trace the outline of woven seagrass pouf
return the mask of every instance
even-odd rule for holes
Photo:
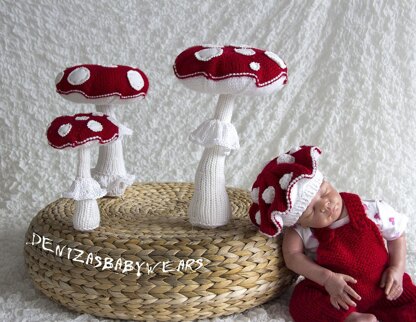
[[[60,199],[47,206],[34,217],[26,234],[25,257],[29,272],[36,287],[50,298],[75,311],[111,318],[141,320],[176,321],[209,318],[236,313],[254,307],[280,295],[294,281],[295,275],[284,266],[281,250],[281,238],[268,238],[260,234],[252,225],[247,216],[250,200],[248,191],[232,188],[228,189],[233,215],[229,225],[214,229],[203,229],[190,226],[187,216],[187,208],[193,194],[193,185],[186,183],[152,183],[132,185],[122,198],[104,198],[98,201],[101,212],[101,226],[90,233],[75,231],[72,226],[72,216],[74,212],[74,201],[67,199]]]

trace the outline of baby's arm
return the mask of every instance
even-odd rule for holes
[[[387,241],[387,246],[389,254],[389,266],[384,272],[381,281],[380,286],[385,288],[385,293],[388,300],[395,300],[402,294],[403,290],[402,284],[403,282],[403,276],[405,271],[406,253],[406,240],[404,234],[395,240]]]
[[[301,238],[295,230],[291,228],[287,228],[284,234],[283,245],[283,255],[287,267],[298,274],[304,276],[308,279],[311,280],[324,287],[330,296],[330,301],[333,306],[338,309],[342,307],[347,310],[349,306],[356,306],[356,303],[350,297],[360,300],[360,296],[346,283],[356,283],[356,280],[350,276],[333,272],[317,264],[304,254],[303,242]]]

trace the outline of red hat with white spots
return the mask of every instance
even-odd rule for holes
[[[175,74],[182,82],[186,86],[194,90],[205,93],[220,94],[249,95],[266,95],[280,90],[287,82],[288,77],[287,74],[288,70],[286,64],[278,55],[273,52],[246,46],[238,46],[228,45],[224,46],[210,45],[202,45],[188,48],[178,55],[173,66]]]
[[[323,175],[318,169],[318,161],[321,151],[318,147],[312,146],[303,146],[293,148],[286,153],[270,161],[259,174],[252,187],[251,195],[253,202],[249,210],[250,219],[254,225],[256,225],[262,233],[270,237],[274,237],[282,232],[283,226],[293,226],[308,206],[318,191],[323,181]]]
[[[147,77],[144,72],[137,68],[120,65],[113,65],[107,66],[92,64],[85,64],[70,67],[59,73],[55,79],[56,89],[60,95],[69,100],[78,103],[93,103],[97,105],[110,104],[126,104],[144,98],[147,93],[149,86],[149,82]]]

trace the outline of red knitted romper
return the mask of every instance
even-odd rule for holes
[[[354,194],[346,193],[340,193],[350,218],[350,223],[335,229],[325,228],[313,229],[314,236],[319,240],[316,263],[337,273],[348,274],[357,280],[357,284],[350,284],[361,297],[360,302],[353,299],[357,304],[357,308],[350,307],[348,311],[343,309],[338,310],[331,305],[329,295],[324,288],[318,284],[307,279],[303,280],[295,287],[290,304],[290,312],[295,322],[331,322],[344,321],[348,315],[355,311],[363,313],[372,313],[383,322],[393,321],[398,322],[416,322],[416,287],[412,282],[408,274],[404,274],[403,283],[403,293],[396,301],[387,300],[383,289],[379,286],[382,275],[388,264],[388,254],[382,237],[378,228],[366,215],[360,197]]]

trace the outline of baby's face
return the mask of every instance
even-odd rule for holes
[[[340,218],[342,212],[343,204],[342,198],[335,188],[328,182],[324,181],[321,185],[317,193],[314,197],[309,205],[302,214],[297,223],[301,225],[302,227],[319,228],[327,227],[335,221]]]

